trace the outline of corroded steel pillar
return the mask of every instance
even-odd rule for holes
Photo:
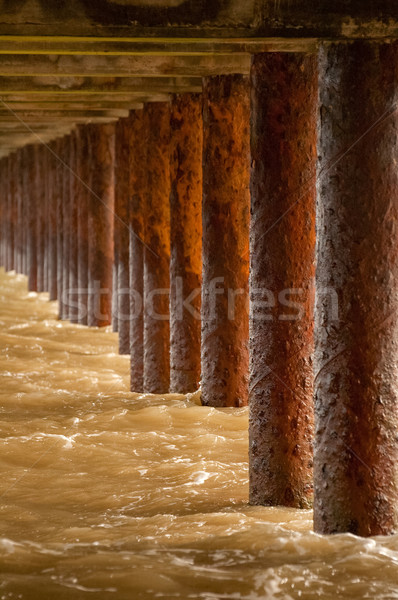
[[[6,271],[7,263],[7,250],[8,240],[7,236],[8,226],[8,185],[7,162],[7,157],[3,157],[0,162],[0,170],[1,180],[3,183],[1,189],[1,216],[2,220],[1,227],[1,245],[2,257],[1,264]]]
[[[78,323],[79,313],[78,274],[78,205],[80,193],[80,182],[78,174],[78,168],[79,158],[77,154],[77,132],[75,129],[71,134],[69,170],[70,182],[70,230],[69,253],[69,282],[70,290],[69,294],[70,310],[69,319],[74,323]]]
[[[130,337],[131,371],[130,386],[132,391],[139,392],[143,391],[143,322],[143,303],[144,291],[143,284],[144,224],[144,216],[147,181],[147,146],[141,142],[149,137],[148,129],[149,125],[147,113],[142,110],[135,110],[130,113],[130,133],[129,156],[130,163],[129,174],[129,272],[130,298]]]
[[[28,286],[29,291],[37,291],[37,216],[36,212],[37,200],[37,162],[36,157],[38,150],[38,146],[32,145],[27,148],[27,162],[25,168],[27,168],[29,188],[29,196],[27,204],[27,220],[28,224],[27,235],[27,264]]]
[[[202,98],[201,94],[191,94],[187,93],[173,97],[171,116],[171,184],[170,207],[171,214],[170,233],[170,244],[171,248],[170,265],[170,391],[182,393],[195,392],[199,387],[201,368],[201,323],[200,319],[202,262],[202,210],[202,159],[203,141]]]
[[[64,186],[65,170],[64,163],[65,159],[66,137],[63,137],[56,140],[56,151],[59,158],[56,165],[56,172],[57,204],[56,211],[57,209],[57,284],[58,306],[59,318],[62,319],[64,315],[63,289],[64,277],[63,279],[64,243]]]
[[[78,268],[79,309],[78,322],[87,326],[88,294],[88,247],[89,243],[88,236],[88,202],[90,179],[89,144],[89,137],[88,128],[83,125],[78,127],[77,144],[77,173],[79,180],[79,194],[77,206],[77,230],[78,248],[77,252]]]
[[[64,137],[63,152],[63,237],[62,260],[62,301],[59,307],[62,309],[61,318],[67,321],[70,317],[70,251],[71,229],[71,188],[70,181],[71,177],[70,172],[71,146],[71,135]]]
[[[2,183],[0,197],[0,230],[1,234],[0,239],[0,266],[5,268],[6,242],[6,185],[7,178],[5,168],[6,159],[4,156],[0,161],[0,180]]]
[[[114,332],[118,332],[119,324],[117,316],[118,292],[118,277],[119,259],[118,261],[119,249],[118,251],[119,242],[114,232],[114,259],[112,267],[112,313],[111,317],[112,331]],[[114,229],[116,224],[116,218],[114,218]]]
[[[251,75],[252,120],[251,141],[252,168],[251,183],[251,244],[250,379],[249,410],[250,502],[256,504],[307,507],[311,505],[313,494],[312,476],[313,396],[313,301],[315,244],[316,160],[318,86],[317,56],[292,53],[269,53],[253,56]]]
[[[8,239],[7,260],[7,266],[6,270],[10,271],[14,269],[15,236],[15,216],[16,218],[15,209],[15,181],[16,177],[15,162],[15,153],[11,153],[7,158],[7,187],[8,199],[7,203],[8,209],[8,230],[7,235]]]
[[[50,300],[57,300],[57,294],[57,206],[59,191],[57,186],[56,175],[57,163],[59,159],[57,157],[57,146],[56,142],[52,142],[48,154],[48,200],[49,204],[48,209],[48,288]]]
[[[144,109],[149,122],[147,144],[147,189],[144,221],[145,231],[144,266],[144,392],[155,393],[165,393],[169,391],[170,377],[169,334],[169,271],[170,249],[170,212],[169,208],[170,186],[170,105],[165,102],[146,104]]]
[[[202,302],[202,404],[214,406],[240,406],[248,404],[248,278],[249,273],[250,139],[249,131],[250,115],[249,85],[246,77],[239,75],[206,78],[203,85],[204,101],[203,115],[204,127],[203,154],[203,265]]]
[[[23,250],[22,243],[23,245],[22,236],[22,224],[25,217],[22,211],[22,189],[23,177],[22,173],[23,169],[22,160],[22,149],[20,149],[16,152],[15,159],[15,175],[16,179],[15,198],[16,223],[15,227],[14,246],[14,262],[17,273],[22,273],[22,262]]]
[[[363,536],[391,534],[398,531],[398,344],[398,226],[398,136],[397,94],[398,90],[398,45],[358,41],[351,44],[330,44],[321,48],[320,67],[320,96],[319,187],[317,225],[317,300],[315,334],[315,400],[316,422],[314,475],[315,494],[314,507],[315,531],[323,533],[351,532]]]
[[[29,209],[30,186],[28,165],[29,163],[29,146],[24,146],[22,149],[21,167],[22,177],[22,190],[21,194],[22,198],[22,219],[21,224],[22,232],[21,230],[22,242],[22,273],[27,276],[28,274],[27,248],[28,230],[29,223],[27,218]]]
[[[43,279],[43,290],[48,292],[48,275],[49,253],[49,247],[48,243],[49,235],[49,203],[50,199],[49,194],[50,193],[49,186],[49,167],[50,153],[47,146],[43,146],[42,149],[43,154],[42,175],[43,201]]]
[[[111,324],[112,282],[113,246],[114,181],[114,124],[92,124],[90,128],[90,167],[91,172],[89,201],[88,206],[88,231],[89,247],[88,268],[89,288],[88,311],[88,326],[103,326]]]
[[[114,264],[116,268],[117,283],[116,288],[116,294],[113,304],[113,313],[118,322],[119,342],[119,354],[130,354],[130,324],[129,320],[130,308],[129,283],[129,152],[130,118],[122,118],[116,123],[115,134],[115,212],[114,227],[115,259]]]
[[[37,238],[37,291],[41,292],[45,291],[44,284],[44,265],[45,243],[45,184],[44,180],[45,164],[45,158],[46,148],[42,145],[38,145],[36,156],[36,202],[36,216]]]

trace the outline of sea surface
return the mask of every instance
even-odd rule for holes
[[[129,392],[129,357],[117,355],[117,335],[108,330],[92,329],[57,320],[57,306],[44,294],[27,293],[26,277],[0,271],[0,405],[1,415],[0,448],[1,473],[0,484],[0,600],[80,600],[145,600],[162,599],[197,600],[398,599],[398,536],[363,539],[351,535],[321,536],[312,533],[312,511],[248,506],[248,409],[215,409],[200,406],[199,395],[143,395]]]

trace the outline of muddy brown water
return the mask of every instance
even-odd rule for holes
[[[0,272],[1,475],[0,600],[79,599],[106,600],[199,599],[207,600],[340,599],[398,599],[398,537],[363,539],[350,535],[323,537],[312,533],[312,512],[306,511],[248,506],[248,409],[214,409],[200,406],[197,395],[140,395],[129,392],[129,358],[117,354],[117,334],[58,321],[56,303],[49,303],[47,294],[28,294],[25,277]]]

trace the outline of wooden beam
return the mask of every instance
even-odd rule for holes
[[[8,107],[17,113],[22,112],[28,112],[37,110],[44,111],[86,111],[88,112],[102,110],[134,110],[142,107],[143,102],[120,102],[116,100],[109,102],[105,102],[100,98],[88,102],[72,101],[63,101],[45,102],[38,100],[21,102],[3,101],[0,96],[0,112]],[[163,96],[162,101],[169,101],[169,96]]]
[[[70,36],[145,37],[177,37],[186,36],[191,38],[202,37],[240,37],[246,33],[251,37],[250,30],[261,13],[263,0],[225,0],[219,3],[212,0],[116,0],[70,0],[67,7],[63,3],[51,2],[39,2],[35,0],[25,0],[21,3],[1,0],[0,5],[1,18],[0,35],[27,35],[31,36],[44,35]],[[212,35],[203,35],[205,30]]]
[[[44,122],[39,124],[33,123],[25,125],[16,120],[13,122],[0,122],[0,135],[14,135],[14,133],[23,133],[28,134],[32,132],[38,133],[42,131],[51,132],[49,131],[55,132],[58,130],[57,125],[53,122],[48,123]],[[65,128],[66,127],[70,128],[74,126],[74,122],[66,122],[63,126],[61,123],[61,127]]]
[[[280,51],[306,52],[315,51],[318,41],[314,38],[305,39],[301,38],[286,39],[282,38],[257,38],[253,39],[235,38],[220,39],[188,38],[175,39],[165,38],[116,38],[33,36],[29,37],[15,36],[0,36],[0,54],[88,55],[123,56],[201,56],[236,53],[256,53]]]
[[[0,93],[0,99],[9,104],[14,106],[16,104],[42,103],[43,105],[59,103],[83,103],[87,104],[106,103],[111,103],[116,107],[120,104],[124,103],[132,105],[140,104],[149,101],[167,101],[169,94],[145,94],[137,93],[133,94],[117,93],[109,94],[65,93],[33,93],[25,92],[17,94]]]
[[[69,118],[73,120],[81,118],[88,120],[97,117],[101,117],[109,119],[115,118],[128,117],[129,111],[125,110],[93,110],[89,112],[86,111],[72,110],[65,111],[61,110],[45,110],[41,109],[26,111],[10,111],[5,108],[1,109],[2,105],[0,101],[0,122],[3,120],[11,122],[16,120],[25,121],[35,121],[56,119]]]
[[[159,56],[115,56],[49,55],[17,55],[3,54],[0,64],[0,76],[22,76],[26,77],[51,76],[134,77],[152,77],[194,76],[198,77],[225,74],[248,74],[250,67],[250,54],[231,54],[203,56],[173,56],[169,57]]]
[[[201,77],[126,77],[118,78],[113,76],[101,78],[84,76],[78,77],[21,77],[13,74],[9,77],[0,77],[0,94],[18,94],[27,93],[40,95],[57,93],[68,94],[88,94],[92,95],[117,94],[154,94],[188,92],[201,92]]]

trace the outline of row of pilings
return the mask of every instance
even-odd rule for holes
[[[202,94],[178,94],[166,102],[149,103],[115,123],[79,125],[72,133],[49,144],[28,145],[1,160],[1,264],[28,277],[30,291],[49,291],[50,299],[59,301],[59,318],[90,326],[112,325],[119,334],[120,352],[131,354],[131,390],[141,393],[193,392],[201,385],[202,404],[220,407],[250,405],[250,503],[308,508],[314,496],[314,524],[318,533],[351,532],[364,535],[393,533],[397,525],[398,472],[397,317],[398,295],[398,132],[398,44],[360,42],[322,46],[320,55],[273,53],[254,55],[250,79],[238,74],[205,78]]]

